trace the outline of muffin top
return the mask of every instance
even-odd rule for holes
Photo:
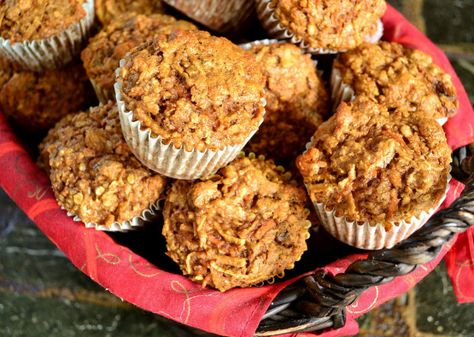
[[[109,24],[119,17],[123,14],[128,13],[132,13],[150,15],[155,13],[159,13],[163,12],[163,4],[161,0],[95,0],[94,4],[97,17],[102,24],[105,25]]]
[[[262,68],[266,82],[265,97],[267,101],[266,110],[266,116],[270,116],[275,111],[279,112],[283,111],[296,116],[307,116],[316,114],[323,115],[327,112],[328,95],[323,83],[317,72],[315,64],[309,54],[303,54],[300,48],[290,43],[273,43],[266,45],[253,45],[249,50],[255,54],[258,62]]]
[[[37,132],[46,131],[67,114],[87,107],[96,100],[89,81],[81,64],[77,62],[72,62],[60,69],[50,70],[40,73],[16,69],[0,70],[2,74],[10,73],[9,78],[0,89],[0,110],[27,131]]]
[[[124,14],[102,29],[98,34],[91,38],[87,47],[82,51],[81,56],[88,75],[93,80],[104,90],[109,90],[113,93],[113,87],[115,80],[115,71],[119,66],[119,61],[131,50],[157,34],[170,34],[174,31],[180,29],[197,29],[194,25],[188,22],[174,19],[172,16],[157,14],[147,16],[132,14]]]
[[[195,182],[175,181],[165,202],[163,234],[167,241],[168,255],[178,263],[184,274],[196,281],[223,291],[236,287],[247,287],[284,273],[285,269],[291,269],[306,249],[305,241],[309,236],[310,223],[307,219],[310,210],[306,209],[306,195],[304,189],[296,186],[272,161],[265,161],[252,157],[240,157],[208,180]]]
[[[60,33],[70,26],[76,24],[87,15],[83,7],[85,0],[57,0],[53,1],[47,0],[5,0],[0,3],[0,36],[13,42],[20,42],[28,40],[37,40],[51,37]]]
[[[450,168],[451,152],[441,127],[435,120],[417,115],[391,114],[385,106],[377,104],[361,95],[352,104],[342,103],[337,110],[335,115],[319,127],[313,138],[312,146],[297,159],[297,165],[303,177],[311,198],[313,202],[325,204],[328,209],[334,209],[337,216],[344,216],[349,221],[380,223],[389,229],[392,222],[401,222],[435,207],[444,194]]]
[[[426,117],[437,118],[450,117],[456,113],[459,104],[456,95],[456,91],[451,81],[451,77],[439,67],[433,63],[430,56],[420,51],[407,48],[397,43],[389,42],[381,42],[377,44],[365,44],[347,53],[340,55],[333,66],[341,72],[343,82],[351,86],[354,90],[356,95],[365,95],[374,99],[389,108],[403,108],[401,110],[422,112]]]
[[[362,1],[354,0],[338,0],[340,1],[326,0],[303,1],[297,0],[272,0],[271,6],[278,21],[298,38],[304,41],[312,48],[325,48],[337,50],[345,50],[354,48],[362,43],[366,37],[373,35],[377,29],[377,21],[384,13],[386,9],[386,4],[384,0],[366,0]]]
[[[171,143],[177,148],[183,147],[189,151],[194,150],[203,151],[207,149],[217,151],[228,145],[242,144],[252,132],[256,130],[265,113],[263,101],[264,91],[264,80],[254,56],[224,38],[213,37],[209,33],[201,31],[180,31],[171,35],[162,34],[151,42],[139,47],[128,57],[117,78],[122,87],[121,94],[127,111],[132,111],[136,119],[155,136],[161,136],[165,143]]]
[[[161,197],[166,185],[166,179],[144,167],[134,156],[123,138],[117,108],[113,103],[93,108],[88,112],[82,112],[70,117],[66,117],[66,122],[60,122],[55,128],[51,130],[41,146],[42,158],[49,158],[50,174],[53,190],[60,205],[70,212],[76,215],[84,222],[110,227],[114,222],[124,222],[142,214],[143,210],[153,204]]]

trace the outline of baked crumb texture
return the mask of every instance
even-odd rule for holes
[[[41,155],[40,161],[49,165],[52,187],[59,204],[71,213],[78,216],[83,222],[108,227],[116,222],[120,223],[141,215],[143,211],[153,205],[162,196],[166,183],[166,179],[148,170],[134,157],[122,136],[117,108],[111,103],[106,105],[93,108],[88,112],[82,112],[72,116],[67,116],[52,129],[40,147]]]
[[[123,14],[128,13],[132,13],[148,15],[164,12],[163,4],[161,0],[96,0],[94,1],[96,16],[103,25],[108,25]]]
[[[135,118],[141,122],[142,127],[151,131],[152,135],[162,137],[165,144],[172,144],[176,149],[183,148],[189,151],[221,150],[230,145],[244,144],[249,136],[257,129],[263,118],[265,111],[262,101],[264,94],[264,79],[253,54],[243,50],[226,39],[214,37],[204,31],[179,31],[174,34],[162,34],[149,43],[138,48],[125,59],[125,63],[117,77],[118,83],[122,86],[121,93],[127,111],[132,111]]]
[[[274,14],[280,24],[293,33],[298,40],[302,40],[312,48],[318,48],[336,50],[347,50],[355,48],[362,43],[367,37],[376,33],[377,29],[377,21],[384,13],[386,9],[386,2],[383,0],[343,0],[339,1],[327,0],[306,1],[296,0],[272,0],[270,5],[274,10]]]
[[[160,34],[171,34],[177,30],[193,30],[197,28],[187,21],[177,20],[170,16],[158,14],[148,15],[138,15],[134,13],[122,15],[101,30],[98,34],[91,38],[87,47],[82,51],[81,56],[85,68],[89,77],[94,83],[98,90],[105,93],[99,97],[105,104],[108,99],[114,99],[115,70],[119,67],[119,61],[129,52],[134,48],[150,39],[155,35]]]
[[[310,223],[307,219],[309,211],[305,208],[306,196],[304,189],[298,187],[270,161],[264,161],[253,156],[237,159],[208,180],[195,182],[175,181],[165,201],[163,234],[167,242],[168,255],[179,265],[183,273],[195,281],[222,291],[237,287],[247,287],[284,274],[285,269],[291,269],[306,249],[306,240],[309,236]]]
[[[71,63],[59,69],[46,71],[41,73],[18,69],[2,61],[0,67],[0,110],[25,132],[41,133],[54,126],[61,118],[70,113],[75,112],[87,107],[96,100],[91,86],[82,65],[76,62]]]
[[[323,116],[328,112],[328,94],[321,79],[317,73],[316,65],[308,54],[303,54],[299,48],[289,43],[272,43],[265,45],[256,45],[250,49],[256,56],[257,60],[263,71],[266,82],[265,97],[267,102],[265,118],[257,133],[251,140],[246,148],[247,151],[261,154],[283,164],[292,164],[298,155],[303,152],[307,143],[323,120]]]
[[[18,42],[45,39],[56,35],[62,32],[67,28],[77,23],[86,16],[86,12],[83,7],[85,0],[7,0],[0,3],[0,36],[13,42]]]
[[[441,68],[434,64],[431,57],[423,52],[405,47],[400,44],[391,42],[381,42],[377,44],[365,44],[345,54],[340,54],[333,66],[341,73],[342,81],[353,89],[356,95],[364,95],[372,98],[379,103],[390,109],[400,109],[408,113],[420,113],[427,117],[437,119],[451,117],[456,113],[459,105],[456,95],[456,91],[449,74],[445,73]]]
[[[418,217],[422,211],[427,211],[436,206],[445,193],[451,160],[451,152],[441,126],[434,120],[417,115],[391,114],[386,107],[361,96],[351,104],[341,103],[334,116],[320,126],[313,138],[312,146],[297,159],[297,165],[304,179],[308,191],[313,202],[325,204],[328,210],[335,210],[337,216],[344,217],[349,221],[366,222],[372,225],[383,224],[388,231],[393,224],[405,220],[409,222],[412,216]]]

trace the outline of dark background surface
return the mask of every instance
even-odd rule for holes
[[[123,336],[206,336],[210,335],[180,325],[127,304],[97,285],[75,268],[16,206],[9,199],[4,193],[0,191],[0,336],[68,337]],[[437,336],[474,336],[474,304],[457,305],[443,264],[426,279],[410,292],[362,317],[360,336],[372,337],[393,336],[401,337],[410,336],[430,337]],[[473,102],[474,93],[474,0],[393,0],[388,2],[393,4],[434,41],[442,47],[451,59]]]

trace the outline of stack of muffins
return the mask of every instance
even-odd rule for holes
[[[456,95],[449,76],[433,63],[429,56],[394,43],[379,42],[383,27],[380,20],[386,7],[384,0],[337,1],[258,0],[255,6],[242,6],[241,0],[232,0],[224,7],[213,1],[164,1],[205,27],[165,14],[166,6],[157,0],[127,1],[37,1],[15,0],[0,4],[0,32],[1,40],[0,109],[30,133],[50,129],[40,146],[39,165],[48,172],[59,205],[78,221],[98,230],[123,231],[139,228],[163,214],[167,253],[180,267],[184,275],[197,282],[224,291],[236,287],[247,287],[281,276],[299,260],[307,248],[312,211],[316,212],[323,227],[338,239],[361,249],[378,249],[395,245],[419,228],[444,200],[449,179],[450,151],[441,125],[457,111]],[[258,17],[269,38],[237,45],[225,38],[212,35],[204,29],[219,33],[241,31],[250,17]],[[333,69],[317,69],[318,55],[336,53]],[[95,10],[100,27],[97,33],[87,40],[93,28],[87,19]],[[82,27],[75,43],[60,43],[76,26]],[[95,98],[101,104],[79,113],[85,105],[92,105]]]

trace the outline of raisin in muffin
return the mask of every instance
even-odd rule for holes
[[[306,240],[309,236],[310,223],[307,219],[309,212],[306,208],[306,195],[304,189],[298,187],[270,161],[266,161],[253,157],[241,157],[222,169],[214,176],[207,180],[193,182],[175,181],[165,201],[163,234],[167,242],[168,255],[179,265],[183,273],[195,281],[222,291],[237,287],[246,287],[257,284],[275,276],[282,275],[286,269],[291,269],[306,249]]]

